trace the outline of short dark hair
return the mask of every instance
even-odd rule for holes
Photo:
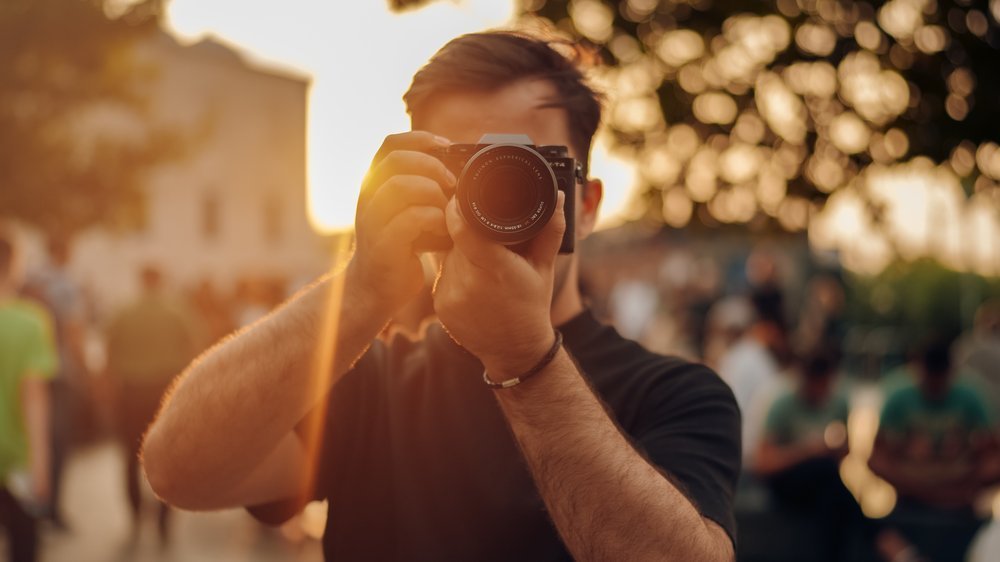
[[[462,35],[452,40],[442,47],[414,76],[410,87],[403,97],[408,113],[412,116],[426,106],[433,97],[444,92],[469,90],[490,92],[520,80],[531,79],[545,79],[555,87],[558,95],[544,107],[558,107],[566,110],[572,147],[580,158],[586,172],[588,168],[591,144],[601,119],[601,95],[589,85],[581,69],[588,55],[583,47],[570,42],[546,40],[523,33],[508,31],[491,31]]]
[[[943,378],[949,374],[952,366],[951,353],[951,339],[943,336],[934,336],[925,340],[918,352],[918,363],[923,369],[926,375],[933,378]]]

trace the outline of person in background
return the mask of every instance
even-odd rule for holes
[[[48,264],[29,275],[25,289],[25,294],[38,300],[48,309],[54,321],[56,341],[60,366],[51,383],[51,478],[51,497],[44,516],[58,529],[64,531],[68,529],[61,507],[63,472],[81,417],[85,412],[86,398],[89,394],[88,376],[84,348],[86,334],[87,310],[84,291],[68,270],[71,250],[69,240],[60,236],[52,236],[47,243]]]
[[[199,282],[189,296],[190,305],[198,320],[201,344],[204,349],[231,333],[236,327],[232,317],[231,304],[219,291],[210,278],[206,278]]]
[[[146,265],[140,273],[142,291],[138,299],[124,308],[114,317],[107,331],[109,373],[117,385],[118,407],[118,433],[127,456],[126,471],[127,492],[133,516],[133,534],[138,532],[142,505],[139,475],[139,450],[143,434],[158,410],[162,397],[171,381],[195,355],[198,343],[186,311],[164,291],[162,275],[156,267]],[[169,512],[168,507],[160,502],[158,529],[162,540],[166,540]]]
[[[832,273],[820,273],[809,280],[792,344],[797,354],[804,357],[817,353],[830,346],[840,349],[846,329],[845,314],[846,295],[842,284]]]
[[[778,397],[768,412],[763,438],[756,452],[753,469],[767,483],[778,506],[799,516],[812,518],[829,533],[829,544],[835,549],[848,544],[848,533],[853,532],[861,519],[860,507],[840,479],[839,464],[848,451],[847,431],[848,401],[836,388],[837,361],[834,352],[818,352],[802,362],[797,388]]]
[[[33,511],[44,509],[50,495],[49,392],[48,381],[56,372],[58,360],[52,335],[51,319],[44,309],[32,302],[17,296],[18,279],[14,243],[0,233],[0,527],[6,527],[8,558],[11,562],[28,562],[36,560],[38,547],[37,523]],[[27,485],[17,477],[27,467]]]
[[[896,489],[898,499],[895,509],[887,521],[934,560],[945,559],[959,560],[978,526],[979,521],[973,509],[973,501],[986,487],[999,481],[996,442],[984,402],[971,388],[955,382],[948,342],[939,339],[923,347],[917,359],[917,381],[903,386],[889,395],[882,410],[880,423],[869,465],[873,472],[887,481]],[[967,522],[962,537],[953,537],[951,555],[933,553],[934,545],[923,544],[920,534],[913,531],[915,522],[947,521],[949,525]]]
[[[981,304],[976,311],[972,330],[957,341],[954,347],[956,364],[966,379],[979,390],[981,390],[990,408],[991,417],[995,422],[1000,415],[1000,298],[994,298]]]
[[[759,323],[766,323],[775,330],[779,331],[782,337],[787,336],[789,328],[785,310],[785,297],[781,281],[781,274],[777,256],[773,250],[758,245],[746,259],[745,270],[747,281],[749,285],[749,296],[756,312]]]
[[[732,388],[742,416],[743,463],[749,466],[761,437],[768,409],[781,384],[780,367],[763,339],[753,307],[746,297],[726,297],[715,304],[709,314],[709,325],[713,335],[708,337],[707,350],[711,355],[705,359],[708,365],[716,367],[719,374]]]

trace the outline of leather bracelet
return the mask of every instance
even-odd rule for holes
[[[483,376],[483,380],[490,388],[497,389],[505,389],[513,387],[541,371],[554,359],[562,345],[563,339],[562,333],[554,329],[555,342],[542,359],[527,371],[516,377],[497,382],[490,379],[488,372],[484,369]]]

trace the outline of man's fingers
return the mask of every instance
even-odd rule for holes
[[[458,207],[457,200],[453,197],[449,202],[445,210],[448,233],[454,243],[455,248],[463,254],[470,262],[479,267],[486,269],[495,268],[505,261],[517,257],[504,246],[492,241],[470,229],[462,217]]]
[[[377,165],[389,154],[394,151],[401,150],[422,152],[426,152],[438,148],[445,148],[450,144],[450,140],[425,131],[410,131],[386,136],[382,144],[372,160],[372,168]]]
[[[359,217],[359,222],[364,222],[367,228],[377,230],[389,223],[393,218],[407,208],[413,206],[437,207],[443,210],[447,204],[448,200],[438,183],[424,176],[408,175],[397,175],[386,181],[372,197]]]
[[[379,241],[373,251],[386,253],[396,259],[403,259],[414,253],[414,242],[422,235],[428,235],[440,237],[447,236],[447,229],[443,210],[437,207],[419,206],[411,206],[398,214],[390,220],[383,230]]]
[[[532,240],[528,243],[524,255],[534,266],[549,266],[553,263],[561,245],[567,225],[565,215],[565,192],[559,191],[557,195],[556,209],[549,221],[541,232]]]
[[[364,208],[375,195],[392,177],[400,175],[416,175],[423,176],[435,181],[450,195],[457,180],[454,175],[438,158],[422,152],[402,150],[397,150],[389,154],[370,170],[361,192],[359,200],[359,210]]]

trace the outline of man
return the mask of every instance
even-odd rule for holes
[[[716,335],[713,348],[719,350],[717,370],[732,389],[742,416],[743,463],[751,463],[761,439],[768,411],[774,397],[782,386],[781,368],[766,343],[767,324],[760,322],[749,299],[739,296],[722,298],[710,311],[710,323]]]
[[[155,415],[165,391],[172,378],[179,373],[195,354],[196,342],[189,317],[163,290],[162,274],[154,266],[145,266],[140,273],[142,295],[117,313],[108,329],[108,371],[117,386],[118,433],[126,454],[126,490],[133,516],[133,533],[138,533],[141,513],[141,500],[139,468],[139,452],[142,436]],[[167,540],[169,508],[161,502],[159,509],[158,529],[161,541]]]
[[[754,471],[766,481],[778,506],[795,517],[815,523],[828,542],[823,550],[829,560],[844,560],[853,534],[861,530],[863,515],[856,501],[842,481],[839,472],[840,462],[848,452],[847,430],[848,402],[844,394],[835,389],[837,369],[836,353],[822,350],[802,361],[797,388],[778,397],[770,407],[764,431],[764,436],[756,452]]]
[[[330,500],[323,552],[329,560],[556,560],[568,559],[731,560],[733,556],[731,499],[739,467],[739,413],[728,387],[707,368],[651,354],[596,322],[579,297],[577,256],[557,254],[566,228],[561,195],[553,218],[537,236],[515,252],[470,230],[450,197],[456,179],[431,152],[452,142],[475,143],[486,133],[528,134],[537,145],[564,145],[585,165],[600,112],[599,103],[576,67],[545,42],[507,32],[466,35],[447,44],[415,77],[406,99],[414,131],[388,137],[376,155],[358,201],[356,251],[344,272],[316,284],[253,327],[202,356],[183,376],[146,438],[144,463],[152,486],[167,501],[191,510],[246,505],[260,518],[280,522],[312,497]],[[441,324],[429,326],[422,340],[372,341],[395,311],[420,292],[424,275],[413,243],[426,234],[451,237],[453,248],[443,253],[434,292],[434,310]],[[583,238],[592,230],[603,187],[592,179],[581,185],[576,201],[576,238]],[[525,375],[522,384],[494,390],[483,381],[510,381]],[[320,377],[310,372],[329,349],[329,365]]]
[[[933,560],[960,560],[980,522],[973,509],[974,500],[984,489],[1000,480],[996,441],[991,429],[985,404],[972,389],[955,381],[947,341],[931,341],[918,352],[917,381],[897,389],[886,399],[869,465],[872,470],[895,488],[899,498],[895,509],[886,520]],[[934,537],[934,532],[941,534],[947,532],[947,536]]]
[[[962,336],[955,345],[956,364],[964,376],[976,389],[981,391],[994,422],[1000,414],[1000,298],[993,298],[982,303],[977,309],[971,330]]]
[[[48,379],[52,377],[58,364],[52,333],[50,319],[42,308],[16,296],[18,281],[14,244],[0,234],[0,525],[7,530],[8,560],[15,562],[29,562],[36,559],[38,536],[34,512],[42,510],[49,499],[49,406]],[[27,468],[27,485],[16,490],[17,473]]]
[[[778,397],[771,406],[766,421],[763,439],[756,454],[756,471],[771,482],[780,500],[787,503],[807,502],[817,499],[808,496],[815,493],[826,493],[835,485],[843,487],[838,474],[839,462],[848,452],[846,428],[848,413],[848,405],[845,395],[835,391],[836,362],[826,354],[817,354],[803,361],[797,388]],[[829,481],[827,486],[817,486],[815,482],[825,479]]]
[[[60,367],[50,384],[52,405],[51,412],[51,498],[45,514],[60,531],[68,529],[61,507],[62,486],[64,469],[84,407],[88,393],[88,376],[84,354],[86,330],[86,306],[82,288],[69,272],[70,250],[69,240],[59,235],[49,239],[47,246],[49,263],[29,276],[25,291],[29,296],[35,297],[47,307],[53,318]]]

